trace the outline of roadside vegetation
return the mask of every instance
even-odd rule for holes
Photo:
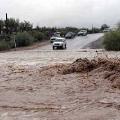
[[[118,28],[116,30],[109,32],[104,35],[104,39],[103,44],[105,49],[109,51],[120,51],[120,24],[118,24]]]
[[[21,33],[17,33],[15,38],[16,40],[16,46],[19,47],[31,45],[34,41],[34,37],[30,34],[27,32],[23,32]]]
[[[21,22],[17,19],[11,18],[10,19],[4,20],[0,20],[0,50],[7,50],[15,47],[19,47],[31,45],[36,42],[39,42],[43,40],[48,40],[50,35],[49,34],[49,29],[36,27],[37,28],[33,28],[33,25],[29,22],[27,21]]]
[[[104,37],[103,46],[104,44],[105,49],[111,51],[111,50],[114,51],[120,51],[120,31],[111,31],[113,32],[106,33]]]

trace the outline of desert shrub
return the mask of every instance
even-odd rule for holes
[[[28,33],[28,32],[25,32],[21,33],[17,33],[16,38],[15,36],[16,42],[17,47],[26,46],[27,46],[33,43],[34,41],[34,37],[31,37],[33,36]]]
[[[34,31],[29,33],[35,38],[35,42],[38,41],[40,41],[44,39],[45,37],[44,33],[38,31]]]
[[[11,49],[10,48],[9,42],[4,40],[0,40],[0,51],[5,50]]]
[[[106,50],[108,50],[119,51],[120,49],[120,31],[114,31],[107,33],[104,35],[104,39],[103,44]]]
[[[11,40],[9,42],[9,47],[11,48],[15,48],[15,43],[13,37],[11,37]]]
[[[0,38],[0,50],[3,51],[1,50],[6,50],[12,48],[16,47],[15,46],[15,44],[14,40],[13,35],[9,35],[11,34],[7,35],[1,35]]]
[[[50,36],[48,31],[44,32],[43,31],[44,36],[44,40],[48,40]]]

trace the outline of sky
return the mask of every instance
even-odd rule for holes
[[[5,19],[5,13],[8,13],[8,17],[11,18],[17,18],[21,21],[22,21],[26,20],[32,22],[34,26],[38,26],[37,25],[41,27],[43,26],[52,27],[65,27],[69,26],[74,27],[92,27],[92,25],[97,27],[100,26],[105,23],[112,26],[113,25],[120,21],[120,0],[0,0],[0,19]]]

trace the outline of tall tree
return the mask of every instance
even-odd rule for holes
[[[16,32],[18,31],[19,24],[19,20],[17,18],[17,20],[13,18],[10,18],[10,20],[9,18],[7,22],[9,33]]]
[[[0,20],[0,34],[1,34],[3,30],[5,25],[3,20]]]

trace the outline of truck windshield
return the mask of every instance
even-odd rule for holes
[[[60,39],[56,39],[55,42],[63,42],[65,40]]]

